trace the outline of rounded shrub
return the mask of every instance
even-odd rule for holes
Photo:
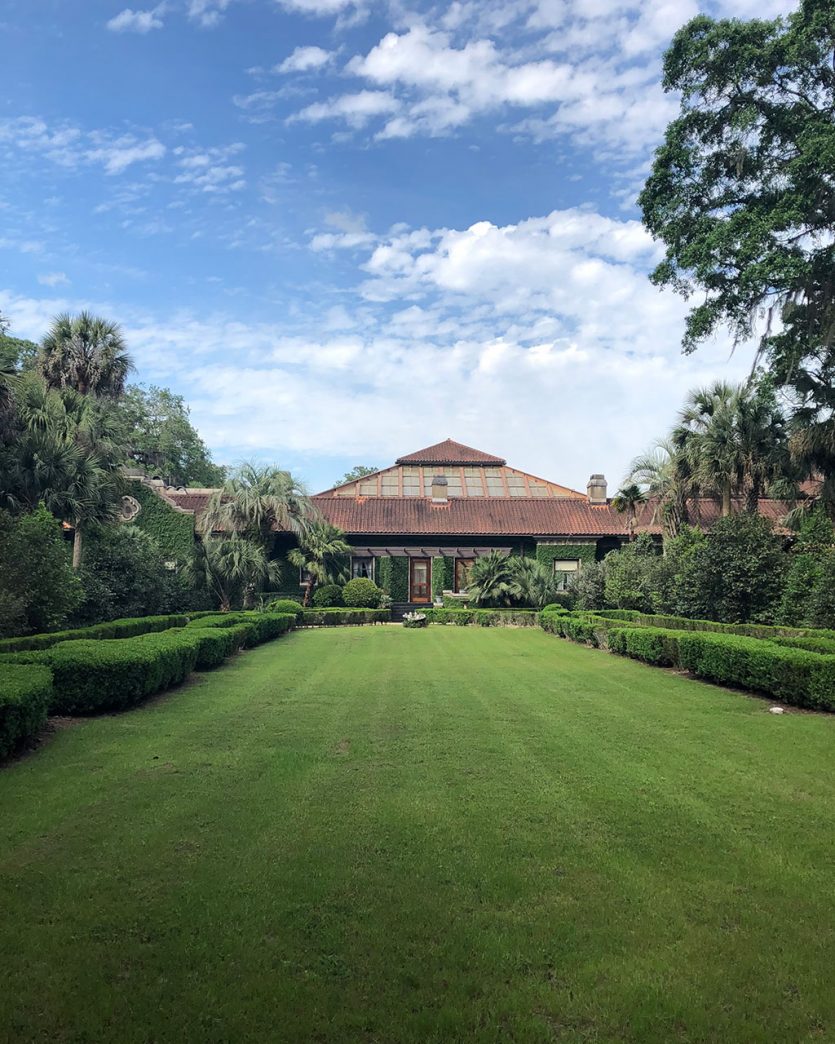
[[[357,608],[378,608],[384,592],[371,580],[367,578],[355,578],[348,582],[343,589],[343,599],[345,606]]]
[[[297,601],[287,598],[282,599],[277,599],[272,601],[266,606],[266,610],[271,613],[291,613],[298,616],[302,610],[302,605]]]
[[[325,608],[340,607],[344,604],[342,587],[337,584],[324,584],[315,590],[313,596],[313,606],[319,608]]]

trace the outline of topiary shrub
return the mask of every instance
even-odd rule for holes
[[[379,608],[383,592],[374,582],[367,578],[355,578],[348,582],[343,589],[343,600],[346,607],[375,609]]]
[[[292,599],[277,599],[269,603],[266,607],[266,611],[270,613],[283,613],[287,614],[292,613],[298,617],[302,610],[302,604]]]
[[[313,606],[317,608],[324,608],[339,607],[344,604],[342,587],[337,584],[325,584],[315,589],[313,597]]]

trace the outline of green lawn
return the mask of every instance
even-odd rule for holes
[[[34,753],[0,770],[0,1039],[66,1041],[509,1042],[834,1041],[835,1037],[835,718],[808,714],[769,715],[768,704],[528,630],[384,627],[301,631],[246,654],[143,708],[63,728]]]

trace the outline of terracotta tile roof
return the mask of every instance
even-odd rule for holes
[[[439,443],[425,448],[397,459],[395,463],[399,465],[406,464],[435,464],[439,465],[450,464],[462,464],[492,466],[502,466],[507,462],[503,459],[464,445],[451,439],[447,439]]]
[[[327,520],[351,536],[371,535],[404,537],[413,535],[440,536],[623,537],[628,535],[626,515],[616,512],[610,504],[593,506],[583,499],[559,498],[470,498],[450,499],[446,505],[435,505],[425,497],[362,497],[316,496],[315,503]],[[211,491],[178,492],[166,489],[164,498],[199,517],[210,497]],[[760,514],[777,524],[778,531],[784,531],[779,524],[790,508],[784,501],[762,500],[759,505]],[[653,504],[647,503],[638,510],[635,532],[662,533],[660,522],[653,522]],[[720,516],[718,504],[710,500],[701,500],[694,522],[707,530]]]
[[[435,505],[427,498],[370,498],[316,497],[316,504],[328,520],[348,534],[403,535],[445,535],[546,536],[569,535],[579,536],[626,535],[626,519],[608,506],[593,507],[584,501],[567,498],[476,499],[472,498],[451,499],[444,505]]]

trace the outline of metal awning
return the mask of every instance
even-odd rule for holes
[[[473,559],[487,555],[495,551],[509,555],[512,549],[508,547],[459,547],[417,546],[401,547],[392,546],[380,547],[365,547],[351,546],[351,555],[355,557],[371,557],[375,558],[394,557],[422,558],[441,557]]]

